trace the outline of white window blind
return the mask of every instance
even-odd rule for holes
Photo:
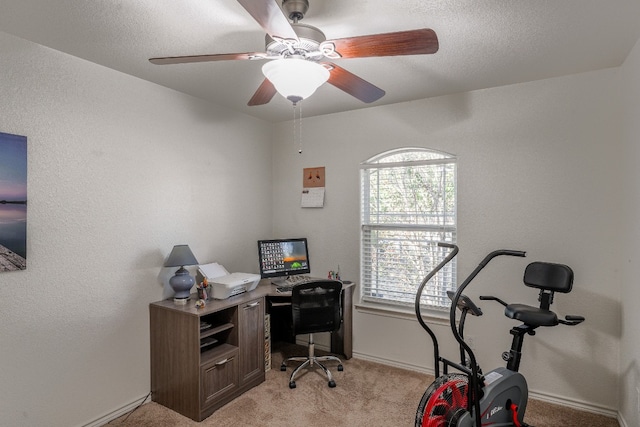
[[[383,153],[361,164],[361,276],[363,301],[375,303],[408,305],[414,303],[417,288],[425,277],[445,256],[442,249],[436,246],[439,241],[456,243],[456,158],[451,155],[421,148],[409,148]],[[450,303],[445,291],[455,289],[455,260],[446,266],[430,282],[424,290],[422,304],[435,309],[449,307]]]

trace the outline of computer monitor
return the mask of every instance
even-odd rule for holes
[[[273,278],[274,283],[284,282],[288,277],[293,275],[310,274],[309,256],[306,238],[292,238],[288,239],[262,240],[258,241],[258,247],[260,270],[261,278]]]

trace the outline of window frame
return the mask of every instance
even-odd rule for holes
[[[360,307],[389,312],[408,313],[415,304],[415,292],[423,279],[446,255],[445,251],[437,247],[437,241],[457,242],[457,157],[449,153],[422,147],[405,147],[380,153],[361,163],[360,168],[360,297]],[[404,172],[416,167],[432,167],[442,165],[442,173],[452,179],[441,182],[438,194],[443,202],[442,222],[438,224],[421,224],[383,223],[372,221],[371,206],[371,170],[405,168]],[[407,233],[405,239],[394,239],[411,242],[410,233],[424,233],[425,240],[420,240],[420,249],[414,254],[416,258],[429,258],[429,270],[419,272],[421,279],[413,278],[410,286],[392,284],[384,290],[391,292],[398,288],[399,297],[390,297],[373,295],[381,286],[366,268],[374,268],[373,264],[380,264],[377,255],[371,255],[378,246],[372,242],[372,234],[388,230]],[[446,296],[446,290],[455,290],[457,286],[456,279],[457,272],[455,258],[431,281],[438,283],[425,290],[421,304],[426,312],[437,317],[445,316],[449,313],[450,302]],[[416,216],[416,221],[430,217],[435,218],[439,212],[433,211],[428,215],[422,215],[417,210],[408,214]],[[419,160],[388,161],[407,155],[421,157]],[[452,185],[453,194],[447,197],[447,184]],[[446,202],[452,203],[453,207],[452,211],[448,211]],[[393,279],[385,277],[387,282],[384,286],[389,286]],[[409,290],[413,291],[413,300],[409,301]],[[407,208],[398,214],[407,213]],[[375,181],[380,182],[380,175]],[[430,252],[427,257],[424,251]]]

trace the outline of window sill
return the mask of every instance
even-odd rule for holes
[[[353,304],[355,308],[358,312],[369,314],[407,320],[413,320],[417,321],[415,310],[408,307],[404,307],[391,305],[375,304],[363,302]],[[449,310],[444,310],[442,311],[430,309],[423,309],[422,312],[424,320],[429,324],[449,326]]]

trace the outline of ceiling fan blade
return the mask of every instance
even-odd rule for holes
[[[275,0],[237,0],[270,36],[274,39],[287,39],[298,40],[298,37],[284,14]]]
[[[205,55],[180,56],[170,57],[162,57],[150,58],[149,61],[154,64],[159,65],[176,64],[187,63],[206,62],[228,60],[241,60],[258,59],[266,56],[264,53],[252,52],[246,53],[213,54]]]
[[[422,29],[353,37],[332,40],[328,40],[322,43],[321,49],[326,50],[329,54],[324,54],[332,59],[331,52],[332,50],[339,55],[335,57],[349,58],[407,55],[432,54],[438,51],[439,45],[437,36],[433,30],[425,28]]]
[[[262,83],[249,101],[247,105],[250,106],[254,106],[267,104],[273,97],[277,92],[273,84],[269,80],[265,78]]]
[[[323,63],[331,68],[328,82],[336,87],[366,103],[370,103],[379,99],[385,95],[385,91],[359,77],[343,68],[331,63]]]

